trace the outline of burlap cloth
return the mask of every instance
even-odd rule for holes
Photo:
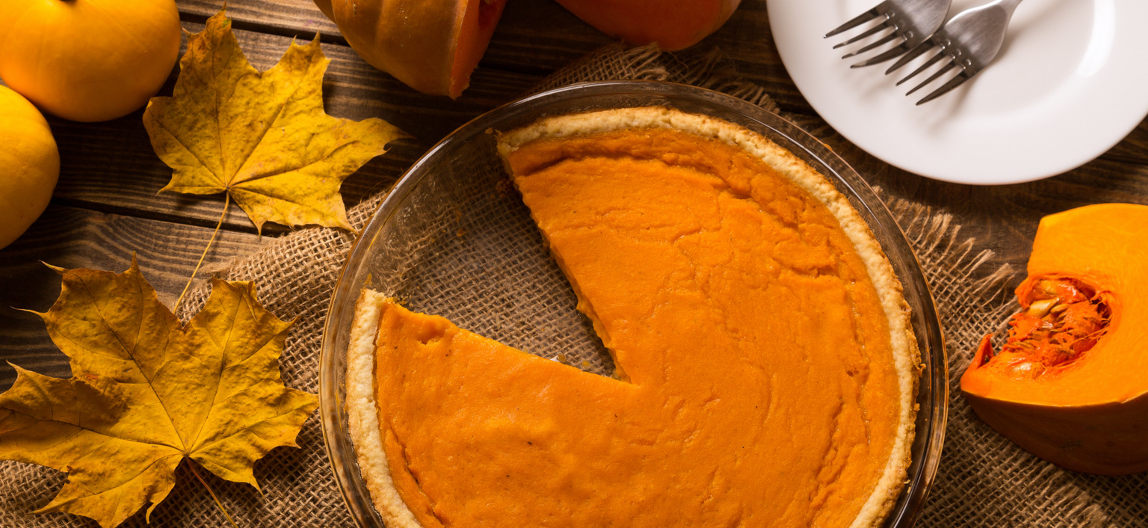
[[[1148,526],[1148,474],[1110,479],[1064,471],[1024,452],[980,422],[960,396],[958,381],[980,336],[999,330],[1006,314],[1014,308],[1007,287],[1018,278],[1010,268],[983,270],[992,253],[977,249],[976,241],[961,237],[949,214],[904,201],[892,201],[888,206],[911,241],[933,289],[947,341],[950,375],[950,411],[941,467],[918,525],[932,527],[1088,526],[1103,527]],[[332,229],[310,227],[268,241],[256,253],[214,268],[211,272],[229,280],[257,280],[260,300],[279,317],[296,321],[280,362],[285,384],[316,394],[321,334],[328,303],[339,272],[354,239],[352,234]],[[209,475],[208,479],[237,523],[245,527],[353,527],[325,453],[318,416],[307,421],[298,438],[299,449],[277,448],[255,466],[263,494],[248,486],[228,483]],[[665,80],[708,87],[734,95],[776,112],[776,106],[761,87],[741,80],[717,51],[695,51],[689,56],[665,54],[651,49],[614,46],[602,50],[549,77],[537,91],[586,80],[639,79]],[[4,461],[0,465],[0,526],[95,527],[88,519],[62,514],[33,515],[30,511],[47,503],[63,484],[64,475],[51,469]],[[155,511],[151,523],[165,527],[226,526],[208,494],[183,465],[173,492]],[[349,209],[350,222],[360,229],[384,199],[383,191]],[[202,282],[177,310],[183,319],[200,309],[208,293]],[[123,526],[144,526],[143,515],[136,515]]]

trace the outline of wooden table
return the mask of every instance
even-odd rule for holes
[[[122,272],[136,253],[143,272],[169,306],[175,301],[213,231],[223,205],[222,196],[202,198],[157,192],[170,179],[171,171],[154,155],[141,120],[142,110],[111,122],[82,124],[49,117],[62,157],[60,180],[48,209],[24,236],[0,253],[0,359],[59,378],[70,375],[65,356],[52,344],[39,317],[19,309],[46,311],[59,294],[59,276],[40,262],[71,268],[84,267]],[[363,62],[346,44],[336,29],[309,0],[227,0],[241,46],[254,66],[264,70],[276,62],[293,38],[309,40],[319,31],[331,64],[324,83],[328,114],[355,119],[379,116],[413,135],[348,179],[342,188],[346,204],[354,205],[373,192],[387,187],[428,148],[461,124],[482,113],[515,98],[550,73],[612,41],[573,16],[551,0],[511,0],[469,89],[457,100],[421,95]],[[951,212],[965,235],[977,238],[979,246],[996,251],[995,262],[1024,267],[1038,220],[1044,215],[1090,203],[1113,202],[1148,203],[1148,121],[1142,122],[1130,136],[1096,160],[1066,174],[1032,183],[994,187],[950,184],[919,177],[876,160],[834,132],[805,101],[786,72],[772,40],[764,0],[745,0],[726,25],[707,40],[725,50],[746,78],[762,85],[797,123],[827,143],[873,185],[882,187],[890,197],[903,197]],[[232,207],[207,261],[216,263],[248,253],[264,242],[239,208]],[[201,32],[205,20],[221,8],[224,0],[178,0],[185,30]],[[0,364],[0,391],[14,383],[15,370]],[[287,230],[269,225],[263,237],[273,237]],[[175,79],[175,71],[160,94],[170,95]]]

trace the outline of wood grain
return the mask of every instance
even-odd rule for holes
[[[558,69],[588,52],[614,40],[582,22],[555,2],[547,0],[518,0],[508,3],[491,43],[483,57],[480,67],[532,73],[544,73]],[[237,28],[268,34],[309,39],[317,32],[321,33],[323,42],[346,44],[338,28],[309,0],[228,0],[227,11]],[[223,0],[180,0],[182,19],[191,22],[202,22],[219,11],[224,4]]]
[[[489,69],[544,75],[561,68],[592,51],[616,40],[583,22],[552,0],[517,0],[508,3],[478,71]],[[809,111],[809,107],[791,81],[773,44],[764,0],[744,0],[722,28],[702,42],[704,46],[716,46],[728,54],[746,77],[772,88],[771,93],[783,108],[792,111]],[[324,42],[346,44],[337,27],[309,0],[228,0],[227,9],[237,28],[258,32],[309,40],[318,30]],[[224,0],[180,0],[180,7],[186,21],[200,22],[220,11]],[[478,83],[472,80],[472,88]]]
[[[178,0],[182,20],[201,23],[221,11],[226,3],[227,15],[232,19],[236,28],[283,36],[300,37],[309,40],[318,32],[322,34],[324,42],[333,41],[343,41],[340,32],[334,23],[325,16],[311,0]]]
[[[15,379],[15,371],[6,362],[53,376],[69,377],[66,358],[49,339],[42,321],[38,316],[21,310],[47,311],[59,296],[60,276],[44,264],[67,268],[83,267],[118,272],[128,269],[134,253],[143,274],[156,290],[160,301],[171,307],[183,289],[212,234],[212,229],[170,222],[104,213],[51,204],[37,222],[16,242],[0,251],[0,336],[0,390],[6,390]],[[222,231],[205,260],[205,267],[247,254],[262,244],[257,236],[245,233]]]

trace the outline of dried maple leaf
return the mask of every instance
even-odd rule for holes
[[[267,220],[290,226],[310,224],[351,229],[339,191],[342,181],[369,160],[385,152],[385,144],[406,135],[381,119],[373,118],[358,122],[330,117],[323,111],[322,78],[329,62],[320,49],[318,38],[303,47],[293,42],[278,64],[262,74],[248,63],[231,29],[231,22],[222,11],[208,20],[204,31],[190,36],[172,97],[157,97],[150,100],[143,119],[155,152],[174,172],[172,179],[162,190],[195,195],[227,192],[260,229]]]
[[[186,456],[223,479],[258,486],[252,471],[254,462],[276,446],[293,446],[300,427],[317,406],[316,396],[283,386],[277,362],[290,327],[257,304],[251,283],[214,280],[212,293],[202,310],[185,326],[157,298],[134,262],[123,275],[85,269],[63,270],[62,295],[43,317],[52,339],[69,358],[73,378],[60,380],[17,368],[18,377],[11,389],[0,395],[0,458],[48,466],[70,474],[59,494],[38,512],[63,511],[91,518],[106,528],[119,524],[148,504],[147,516],[174,488],[176,467]]]

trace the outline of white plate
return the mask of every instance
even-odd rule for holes
[[[941,180],[972,184],[999,184],[1023,182],[1056,175],[1087,163],[1123,139],[1148,113],[1148,0],[1029,0],[1016,8],[1006,42],[996,60],[971,81],[941,98],[921,106],[914,104],[931,90],[927,87],[909,97],[904,95],[920,76],[897,88],[893,85],[923,58],[888,76],[883,73],[893,62],[857,69],[848,68],[857,58],[842,60],[841,55],[857,46],[833,50],[831,46],[859,33],[858,29],[825,40],[824,34],[876,4],[878,0],[768,0],[767,8],[773,35],[787,70],[804,96],[828,123],[856,145],[888,163],[917,174]],[[950,14],[984,3],[988,0],[954,0]]]

